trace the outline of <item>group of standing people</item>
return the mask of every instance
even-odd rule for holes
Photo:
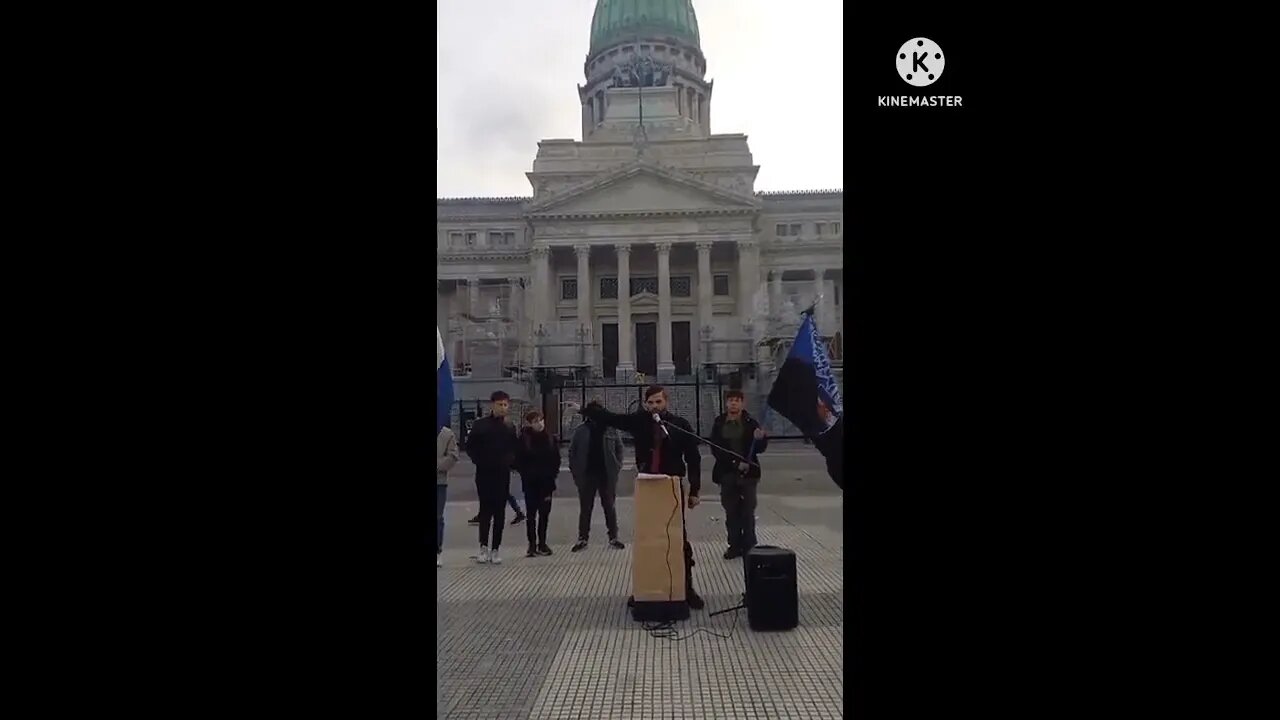
[[[547,542],[547,529],[562,458],[558,439],[547,430],[543,414],[536,410],[525,413],[519,432],[509,423],[510,397],[499,390],[490,396],[490,414],[475,422],[467,438],[466,453],[475,466],[475,483],[481,511],[468,523],[478,525],[480,550],[471,557],[480,564],[502,564],[500,551],[506,523],[505,508],[509,503],[516,512],[512,525],[526,519],[510,492],[511,471],[518,473],[528,512],[526,557],[548,556],[554,554]],[[598,496],[605,516],[609,545],[616,549],[626,548],[618,536],[616,505],[617,482],[623,459],[622,442],[616,431],[588,419],[574,434],[568,449],[570,468],[579,498],[579,538],[570,551],[577,552],[588,546],[595,500]],[[437,567],[442,566],[444,515],[449,471],[459,460],[458,441],[447,426],[437,434]]]
[[[580,411],[585,421],[575,432],[568,448],[569,465],[579,498],[578,539],[571,549],[574,553],[588,547],[592,514],[597,496],[604,512],[609,546],[618,549],[626,548],[619,537],[615,493],[624,455],[619,429],[634,438],[637,471],[685,477],[690,487],[686,498],[682,490],[681,505],[693,510],[700,504],[701,460],[698,437],[687,420],[668,411],[667,390],[657,385],[645,389],[643,409],[624,414],[612,413],[595,401],[582,408],[570,402],[567,409]],[[500,391],[491,394],[491,414],[473,424],[465,449],[474,464],[479,501],[479,552],[471,557],[481,564],[499,564],[512,469],[519,473],[528,513],[526,557],[552,555],[547,542],[547,527],[561,461],[558,439],[547,430],[541,412],[526,412],[519,433],[507,420],[510,408],[509,395]],[[745,411],[743,392],[731,389],[726,395],[726,412],[714,420],[711,437],[714,465],[710,478],[718,486],[725,515],[728,547],[724,559],[739,558],[756,545],[755,516],[761,469],[757,457],[768,448],[768,436],[757,420]],[[437,567],[443,542],[443,512],[448,471],[458,460],[457,442],[447,427],[437,437]],[[700,609],[706,604],[692,587],[693,553],[686,534],[684,540],[686,598],[691,608]]]
[[[535,411],[526,412],[519,434],[507,420],[510,410],[510,397],[498,390],[490,398],[491,414],[475,422],[467,438],[466,451],[475,466],[475,479],[480,508],[478,517],[480,550],[473,557],[480,564],[501,564],[500,550],[505,526],[505,507],[513,500],[510,490],[511,471],[519,472],[528,515],[526,530],[528,544],[527,557],[553,554],[546,542],[547,525],[560,464],[560,455],[557,441],[547,430],[541,412]],[[517,506],[515,523],[525,519]]]

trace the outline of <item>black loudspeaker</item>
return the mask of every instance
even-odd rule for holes
[[[745,554],[744,566],[747,614],[750,627],[754,630],[789,630],[798,627],[798,589],[795,553],[787,549],[771,546],[756,546]]]

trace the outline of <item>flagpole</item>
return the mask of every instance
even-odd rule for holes
[[[762,421],[760,424],[767,434],[768,417],[769,408],[767,399],[767,395],[762,413]],[[747,455],[748,458],[754,457],[754,447],[756,443],[756,439],[753,432]]]

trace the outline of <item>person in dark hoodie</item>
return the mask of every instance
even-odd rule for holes
[[[528,543],[527,557],[548,556],[553,554],[546,541],[547,530],[553,495],[556,488],[555,482],[560,469],[560,455],[557,439],[547,431],[542,413],[536,410],[526,413],[516,456],[516,469],[520,473],[525,501],[528,512],[528,523],[526,527]]]
[[[639,472],[684,477],[690,482],[686,506],[693,510],[699,503],[701,461],[696,434],[688,421],[667,411],[668,400],[666,391],[662,386],[652,385],[644,390],[644,409],[625,414],[612,413],[593,401],[580,411],[583,415],[606,426],[617,428],[632,435],[635,443],[636,464]],[[699,610],[705,607],[705,602],[694,590],[692,580],[693,555],[686,531],[683,544],[685,557],[686,601],[691,609]],[[665,422],[680,429],[668,431],[653,420],[655,413]],[[570,410],[577,409],[577,403],[567,403]]]
[[[505,521],[505,506],[510,493],[510,472],[515,463],[518,440],[515,431],[506,421],[510,406],[509,394],[496,390],[491,396],[491,414],[475,422],[468,436],[466,451],[474,464],[481,508],[479,534],[481,549],[474,559],[481,564],[501,564],[499,553]],[[492,543],[490,543],[490,526],[493,530]]]
[[[723,557],[728,560],[741,557],[757,544],[755,529],[755,516],[758,486],[761,476],[761,469],[758,464],[747,464],[730,454],[717,449],[716,445],[726,448],[754,463],[758,463],[757,456],[767,449],[768,442],[767,435],[756,420],[744,410],[744,392],[734,389],[727,392],[725,398],[726,412],[715,419],[711,433],[712,452],[715,462],[711,479],[720,486],[721,500],[725,513],[728,547]]]
[[[623,459],[622,443],[617,431],[587,417],[574,433],[569,448],[569,466],[579,497],[579,522],[577,543],[571,547],[572,553],[587,549],[595,496],[599,496],[606,523],[609,545],[617,550],[626,548],[618,536],[619,530],[615,504],[619,474]]]

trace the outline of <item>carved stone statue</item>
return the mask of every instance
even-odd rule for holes
[[[673,66],[669,64],[665,65],[658,65],[655,74],[655,78],[654,87],[664,87],[668,85],[672,72]]]
[[[621,66],[614,68],[610,88],[624,88],[630,86],[630,73],[626,72]]]
[[[667,85],[670,81],[674,66],[670,64],[661,64],[654,62],[650,56],[640,56],[627,63],[615,67],[611,79],[610,87],[617,88],[646,87],[662,87]]]

